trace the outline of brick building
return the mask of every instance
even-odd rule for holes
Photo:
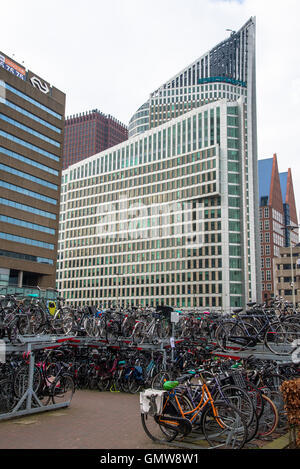
[[[259,180],[260,227],[261,255],[262,299],[265,300],[276,295],[275,288],[274,259],[280,256],[280,251],[282,247],[290,246],[290,240],[294,246],[298,241],[298,234],[294,233],[290,235],[290,233],[286,226],[291,224],[298,225],[291,170],[290,168],[286,173],[279,173],[277,160],[277,156],[275,153],[272,158],[258,160]]]
[[[70,165],[80,161],[99,152],[103,151],[128,139],[128,130],[126,126],[111,116],[102,113],[96,109],[85,113],[82,113],[67,117],[65,123],[64,157],[63,158],[63,169],[65,169]]]

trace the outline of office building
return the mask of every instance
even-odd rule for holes
[[[272,158],[263,159],[258,161],[259,180],[260,220],[261,267],[262,291],[262,299],[265,300],[274,297],[276,288],[275,285],[275,258],[279,257],[281,248],[290,245],[290,236],[294,246],[298,241],[298,236],[296,232],[290,232],[287,226],[291,224],[298,225],[293,187],[292,176],[290,168],[286,173],[279,173],[277,157],[275,153]]]
[[[63,160],[63,170],[69,166],[90,156],[96,154],[128,139],[128,130],[126,126],[111,116],[103,113],[96,109],[91,111],[70,116],[66,118],[65,125],[64,151]]]
[[[32,287],[55,287],[55,273],[56,267],[60,192],[62,163],[65,102],[65,94],[31,71],[26,69],[3,53],[0,53],[0,151],[1,158],[0,172],[0,286],[5,287],[12,286],[21,288]]]
[[[275,259],[275,294],[283,298],[287,301],[294,304],[295,306],[300,305],[300,243],[289,247],[284,247],[280,249],[280,256]],[[294,230],[298,232],[300,230]]]
[[[297,211],[294,192],[293,181],[291,168],[289,168],[287,172],[279,173],[281,187],[283,206],[284,214],[285,236],[285,246],[287,247],[291,245],[294,246],[299,242],[299,230],[290,230],[289,227],[298,225],[298,220]]]
[[[251,18],[242,28],[166,83],[152,94],[153,100],[139,109],[129,140],[71,166],[63,172],[57,285],[69,301],[76,304],[93,303],[152,304],[162,303],[183,307],[215,307],[225,310],[242,305],[251,300],[260,300],[260,253],[257,241],[259,232],[256,138],[255,41],[255,19]],[[147,119],[148,111],[148,128],[142,130],[137,119]]]

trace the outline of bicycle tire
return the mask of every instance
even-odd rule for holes
[[[167,381],[172,380],[172,376],[169,372],[165,371],[161,371],[157,373],[156,373],[151,382],[151,386],[153,389],[162,390],[164,382]]]
[[[177,409],[169,397],[168,407],[164,406],[164,409],[162,413],[158,415],[152,415],[149,413],[141,413],[141,419],[143,428],[146,434],[152,441],[160,443],[165,443],[173,441],[179,433],[176,428],[167,428],[163,422],[164,419],[171,413],[175,415],[179,415]],[[172,421],[170,416],[170,420],[169,424],[171,426]],[[167,408],[169,409],[167,413]]]
[[[264,342],[270,351],[276,355],[290,356],[297,346],[295,344],[297,339],[300,339],[300,329],[299,325],[293,322],[289,323],[277,322],[270,325],[266,332]]]
[[[84,328],[86,332],[87,336],[91,337],[95,337],[96,335],[96,322],[94,317],[86,317],[84,321]]]
[[[143,379],[136,379],[134,371],[134,369],[129,375],[127,378],[127,389],[129,393],[134,394],[138,393],[143,387]]]
[[[104,392],[109,390],[112,384],[112,380],[111,377],[107,376],[99,376],[97,380],[96,386],[99,391]]]
[[[0,380],[0,414],[5,414],[10,412],[13,408],[15,404],[15,398],[14,394],[13,383],[10,379],[5,378]]]
[[[234,331],[236,336],[240,329],[240,334],[242,337],[243,333],[243,332],[240,326],[232,321],[227,321],[229,322],[223,322],[225,323],[219,325],[216,331],[215,337],[217,344],[220,348],[222,350],[228,352],[228,348],[232,348],[232,345],[229,338]],[[244,350],[244,346],[234,344],[234,350],[236,351],[240,351]]]
[[[237,408],[241,413],[243,415],[248,426],[251,424],[253,419],[257,420],[254,406],[253,402],[251,398],[248,394],[246,390],[238,386],[229,384],[229,385],[222,386],[220,390],[218,389],[216,393],[213,396],[214,400],[219,401],[223,400],[228,403]]]
[[[218,415],[214,415],[214,411],[212,405],[208,404],[205,408],[203,412],[201,421],[202,425],[202,431],[208,444],[212,447],[220,449],[242,449],[248,438],[248,434],[247,425],[241,413],[235,407],[228,404],[223,401],[214,401],[213,405],[216,410]]]
[[[76,336],[78,332],[77,329],[75,332],[74,327],[74,317],[71,311],[67,311],[66,313],[65,311],[61,314],[63,314],[62,321],[62,331],[65,335],[69,335],[71,334],[75,336]]]
[[[27,315],[23,315],[19,317],[17,325],[18,327],[19,334],[23,336],[29,334],[30,330],[30,324],[29,319]]]
[[[70,402],[72,398],[75,391],[75,387],[74,382],[71,376],[67,374],[63,374],[57,377],[51,386],[51,392],[50,390],[51,397],[53,404],[65,402]]]
[[[135,344],[139,344],[143,343],[145,339],[144,332],[144,326],[145,328],[144,322],[138,322],[135,326],[132,335],[132,342]]]
[[[35,307],[30,309],[30,316],[31,332],[35,335],[41,335],[45,333],[46,329],[46,319],[45,312],[40,308],[36,306]]]
[[[22,365],[16,372],[14,376],[13,387],[16,398],[21,398],[27,390],[29,385],[29,365]],[[41,387],[42,381],[42,377],[39,369],[35,364],[33,375],[33,391],[37,393]]]
[[[278,426],[279,419],[278,412],[276,406],[271,399],[267,396],[263,394],[264,404],[264,409],[262,414],[259,420],[259,426],[257,434],[259,438],[262,438],[271,435],[275,431]]]

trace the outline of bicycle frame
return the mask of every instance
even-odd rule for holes
[[[201,386],[202,390],[201,397],[198,404],[191,410],[185,411],[182,408],[179,400],[176,393],[176,390],[169,391],[168,395],[163,407],[162,414],[158,416],[158,423],[164,423],[173,425],[178,426],[178,422],[174,421],[172,423],[172,417],[166,416],[167,420],[164,420],[163,413],[170,398],[171,399],[175,400],[177,406],[177,410],[182,418],[187,419],[192,423],[193,423],[198,415],[203,411],[206,406],[210,404],[213,410],[213,414],[221,428],[223,429],[225,426],[219,418],[217,409],[214,405],[214,401],[205,381]]]

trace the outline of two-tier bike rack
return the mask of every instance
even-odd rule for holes
[[[58,347],[63,343],[66,343],[73,338],[71,337],[45,336],[29,336],[19,337],[18,343],[5,342],[5,349],[6,355],[13,353],[17,353],[24,354],[29,361],[28,378],[26,389],[15,405],[9,412],[0,414],[0,421],[6,420],[46,411],[59,409],[69,406],[71,401],[69,400],[60,403],[43,405],[36,393],[33,385],[35,361],[35,352],[42,349]]]

